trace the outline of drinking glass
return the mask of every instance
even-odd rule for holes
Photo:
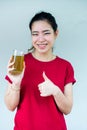
[[[20,74],[21,73],[23,69],[24,55],[23,51],[18,50],[14,50],[12,57],[12,61],[14,61],[14,67],[13,65],[14,69],[13,71],[12,69],[12,74]]]

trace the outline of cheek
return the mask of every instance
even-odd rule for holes
[[[33,45],[36,41],[37,43],[37,38],[33,37],[35,38],[32,38],[32,43]]]
[[[55,37],[49,37],[48,40],[49,43],[54,44],[55,39],[53,38]]]

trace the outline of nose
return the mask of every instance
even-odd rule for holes
[[[40,42],[44,41],[44,37],[43,34],[39,34],[38,39]]]

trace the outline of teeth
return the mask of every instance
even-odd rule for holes
[[[47,45],[47,43],[45,44],[36,44],[39,45]]]

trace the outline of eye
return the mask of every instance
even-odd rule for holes
[[[46,32],[43,34],[47,35],[52,34],[50,32]]]
[[[38,36],[38,34],[36,33],[32,33],[32,36]]]

